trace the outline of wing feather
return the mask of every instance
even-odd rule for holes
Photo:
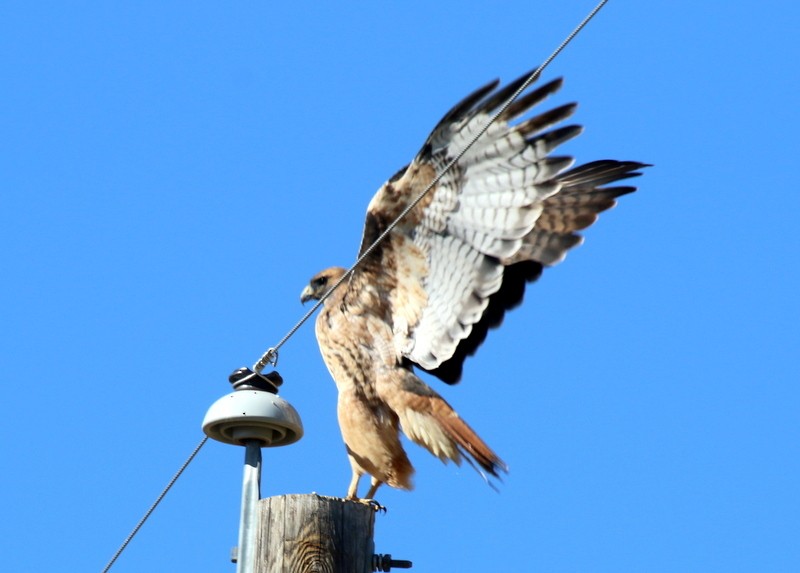
[[[398,360],[418,365],[452,384],[459,380],[464,359],[478,348],[489,329],[500,324],[506,311],[521,302],[526,283],[537,279],[543,267],[561,262],[568,250],[583,241],[577,232],[594,222],[598,213],[613,206],[617,197],[635,190],[630,186],[607,187],[603,185],[638,175],[643,163],[601,160],[571,169],[573,158],[550,155],[560,145],[578,135],[583,129],[578,125],[557,126],[575,112],[576,104],[566,104],[511,124],[560,88],[563,82],[558,78],[524,94],[498,119],[392,232],[390,240],[372,252],[352,277],[345,300],[368,295],[374,298],[376,307],[391,323]],[[403,211],[468,144],[528,76],[524,76],[499,89],[496,80],[471,93],[448,112],[436,126],[414,160],[380,188],[369,204],[361,252]]]

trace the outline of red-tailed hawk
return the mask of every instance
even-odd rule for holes
[[[443,398],[414,373],[415,366],[452,385],[460,379],[463,362],[483,341],[489,328],[499,325],[505,312],[521,302],[526,283],[536,280],[544,267],[560,263],[568,249],[582,242],[578,231],[594,223],[599,213],[615,205],[616,197],[634,191],[635,187],[605,185],[639,175],[644,163],[600,160],[571,169],[572,158],[549,155],[557,146],[581,133],[580,126],[553,127],[573,114],[576,104],[569,104],[511,123],[561,87],[561,79],[524,93],[485,133],[324,304],[316,322],[316,334],[323,358],[338,388],[338,420],[354,474],[346,496],[357,500],[359,477],[369,473],[372,482],[365,499],[371,499],[381,484],[411,490],[413,469],[400,442],[399,431],[444,461],[466,459],[494,477],[508,467]],[[449,111],[437,125],[413,161],[382,186],[369,203],[360,253],[364,252],[386,228],[415,199],[525,81],[527,75],[499,90],[497,80],[473,92]],[[303,292],[300,300],[320,299],[346,271],[334,266],[315,275]]]

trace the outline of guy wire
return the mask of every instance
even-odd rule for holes
[[[157,498],[121,545],[102,571],[102,573],[107,573],[118,558],[130,542],[166,495],[171,488],[183,472],[188,466],[208,439],[206,435],[190,455]]]

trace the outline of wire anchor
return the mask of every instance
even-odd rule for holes
[[[268,365],[275,367],[277,367],[278,359],[278,352],[277,347],[270,347],[259,359],[254,365],[252,369],[255,373],[259,373]]]

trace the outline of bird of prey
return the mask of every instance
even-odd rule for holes
[[[373,499],[380,484],[411,490],[413,469],[400,441],[399,431],[445,462],[465,459],[479,470],[496,477],[508,467],[442,397],[414,373],[417,367],[452,385],[460,380],[464,359],[475,352],[490,328],[500,325],[505,312],[521,302],[526,284],[537,279],[544,268],[562,261],[567,251],[583,240],[577,232],[593,224],[600,212],[614,206],[616,197],[635,191],[635,187],[609,184],[639,175],[645,164],[631,161],[599,160],[572,169],[573,158],[550,154],[557,146],[582,132],[578,125],[556,126],[573,114],[576,104],[563,105],[527,118],[529,110],[562,87],[559,78],[522,94],[489,128],[336,290],[326,298],[316,321],[316,335],[323,359],[338,388],[338,420],[352,469],[347,499]],[[476,90],[452,108],[435,127],[414,159],[380,187],[368,206],[360,253],[364,251],[434,179],[528,78],[524,76],[502,88],[496,80]],[[334,266],[315,275],[301,294],[301,301],[320,300],[347,271]],[[359,479],[365,474],[371,475],[371,485],[364,498],[358,496]]]

